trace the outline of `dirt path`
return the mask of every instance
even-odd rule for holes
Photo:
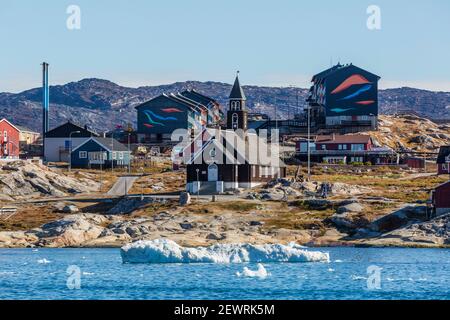
[[[120,177],[108,192],[107,194],[113,196],[117,196],[126,195],[132,187],[134,183],[137,179],[139,177],[133,176],[122,176],[124,177]]]
[[[409,175],[410,176],[400,178],[399,180],[410,180],[419,178],[423,177],[427,177],[434,176],[437,174],[433,172],[434,173],[420,173]]]

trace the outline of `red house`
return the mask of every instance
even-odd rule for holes
[[[333,135],[326,136],[328,135],[318,136],[315,143],[316,145],[316,150],[338,150],[361,151],[366,151],[371,150],[373,145],[371,137],[368,135]]]
[[[19,158],[19,154],[20,150],[19,146],[20,144],[20,130],[12,124],[6,119],[2,119],[0,122],[0,158]]]
[[[439,152],[438,159],[437,157],[438,174],[450,174],[450,146],[441,146]]]
[[[450,213],[450,181],[447,182],[442,184],[438,186],[432,191],[431,198],[435,215],[438,216],[443,214]]]
[[[310,142],[311,156],[311,161],[315,162],[333,164],[341,164],[370,163],[374,165],[396,164],[398,160],[395,151],[387,147],[377,147],[374,143],[370,135],[359,134],[349,135],[319,135],[315,138],[314,142]],[[308,149],[308,145],[307,141],[297,141],[296,148],[297,158],[301,161],[306,161]]]

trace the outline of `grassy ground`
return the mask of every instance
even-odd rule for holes
[[[39,227],[44,224],[60,219],[64,216],[58,213],[53,212],[53,210],[50,206],[46,205],[45,206],[41,205],[42,206],[30,206],[19,208],[16,214],[7,219],[0,217],[0,231],[23,231],[28,230]]]

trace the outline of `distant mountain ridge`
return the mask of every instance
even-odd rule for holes
[[[193,81],[177,82],[172,84],[134,88],[124,87],[107,80],[91,78],[62,85],[50,86],[50,127],[52,128],[69,120],[82,125],[86,124],[98,132],[108,131],[118,124],[135,123],[136,119],[135,106],[165,92],[180,92],[186,89],[194,89],[217,100],[226,108],[228,95],[231,89],[231,84],[216,82],[203,82]],[[396,89],[379,90],[379,97],[380,112],[384,114],[392,114],[400,110],[411,110],[425,117],[436,119],[443,118],[450,118],[450,92],[436,92],[405,87]],[[251,112],[260,112],[274,116],[276,108],[279,117],[285,118],[292,115],[305,106],[308,89],[283,87],[243,86],[248,100],[247,104]],[[5,117],[14,123],[37,131],[41,130],[42,88],[34,88],[17,94],[9,93],[0,93],[0,118]],[[297,109],[297,93],[299,102]]]

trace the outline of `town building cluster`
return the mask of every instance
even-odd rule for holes
[[[163,93],[135,107],[137,112],[137,129],[117,127],[108,132],[98,134],[84,125],[68,122],[51,129],[48,128],[48,83],[47,79],[48,65],[44,64],[44,115],[43,134],[16,125],[5,119],[0,120],[0,158],[4,160],[41,156],[45,162],[68,163],[70,168],[101,168],[130,167],[133,156],[146,154],[150,151],[158,153],[171,151],[174,168],[186,168],[186,190],[195,193],[218,193],[239,188],[250,188],[270,180],[286,176],[286,167],[281,158],[283,142],[288,139],[295,142],[295,150],[292,155],[297,161],[333,165],[393,165],[406,164],[414,168],[423,168],[426,164],[424,159],[419,157],[402,158],[397,151],[377,143],[368,131],[377,130],[378,118],[378,83],[380,77],[352,64],[338,64],[313,76],[307,100],[307,105],[302,112],[289,119],[272,119],[264,114],[252,113],[247,105],[247,98],[237,75],[229,96],[227,108],[223,108],[217,100],[195,90],[191,89],[176,93]],[[442,146],[437,158],[438,174],[450,174],[450,146]],[[433,199],[445,198],[440,190],[448,190],[447,185],[442,185],[433,194]],[[173,136],[178,130],[182,130],[186,139],[181,143]],[[273,159],[268,162],[263,159],[267,157]]]

